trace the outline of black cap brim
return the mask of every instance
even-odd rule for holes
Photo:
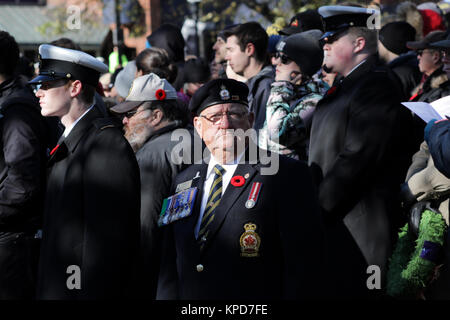
[[[436,48],[450,48],[450,40],[440,40],[442,41],[435,42],[430,44],[431,47]]]
[[[29,81],[28,84],[40,84],[46,82],[53,81],[61,79],[64,79],[65,77],[52,76],[46,75],[38,75],[38,76]]]
[[[425,49],[431,46],[430,45],[429,43],[427,46],[427,44],[421,41],[411,41],[406,43],[406,47],[413,50],[420,50]]]
[[[114,113],[121,114],[130,111],[142,104],[145,101],[124,101],[126,102],[120,103],[109,109]]]
[[[288,35],[288,36],[296,33],[300,33],[302,31],[301,29],[297,27],[291,27],[293,26],[282,29],[278,33],[281,35]]]

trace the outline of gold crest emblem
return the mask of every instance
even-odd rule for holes
[[[245,232],[241,235],[240,239],[241,251],[241,257],[259,257],[259,249],[261,242],[259,235],[255,231],[257,226],[250,222],[244,225]]]

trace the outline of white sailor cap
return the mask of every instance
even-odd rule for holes
[[[96,87],[99,80],[100,74],[108,72],[108,67],[104,64],[89,54],[76,50],[68,49],[46,44],[44,44],[39,46],[40,70],[39,75],[30,81],[29,84],[34,84],[61,79],[78,80]]]
[[[345,30],[351,27],[367,27],[371,26],[373,22],[371,18],[377,15],[380,16],[380,11],[372,8],[367,8],[348,6],[338,6],[323,6],[318,9],[319,14],[323,17],[326,32],[322,37],[322,39],[330,37],[337,33]]]

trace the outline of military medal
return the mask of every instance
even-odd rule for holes
[[[250,191],[248,199],[245,204],[246,208],[250,209],[254,207],[255,206],[260,193],[262,187],[262,183],[260,182],[254,182],[252,185],[251,191]]]
[[[250,222],[244,225],[245,232],[240,236],[241,256],[244,257],[259,257],[259,249],[261,242],[259,235],[255,231],[258,227],[254,224]]]
[[[158,221],[158,226],[162,226],[167,225],[173,222],[191,215],[198,189],[195,187],[193,187],[175,194],[165,199],[164,199],[160,215]]]

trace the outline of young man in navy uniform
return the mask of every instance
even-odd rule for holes
[[[344,6],[327,6],[319,8],[319,12],[324,18],[326,32],[322,37],[324,53],[324,69],[328,72],[337,72],[343,79],[331,88],[316,107],[312,123],[310,142],[309,163],[319,190],[319,203],[325,218],[326,234],[329,244],[330,293],[340,298],[365,298],[382,290],[369,291],[367,280],[372,275],[367,268],[373,264],[377,269],[376,289],[383,289],[387,262],[391,254],[394,237],[398,226],[396,219],[399,211],[397,199],[400,182],[404,177],[413,149],[405,150],[408,143],[406,126],[408,113],[400,104],[401,90],[389,70],[377,66],[377,44],[376,17],[380,13],[372,9]]]
[[[107,66],[84,52],[47,45],[40,45],[39,50],[41,62],[40,75],[30,82],[38,86],[36,95],[39,99],[42,116],[58,116],[66,129],[57,145],[50,153],[48,181],[44,216],[42,246],[39,265],[37,299],[99,299],[123,297],[127,294],[139,244],[139,230],[140,188],[139,169],[132,149],[113,120],[103,117],[93,101],[95,89],[101,72],[107,72]]]
[[[248,87],[243,83],[229,79],[217,79],[207,83],[196,92],[191,101],[189,108],[195,114],[194,123],[196,131],[204,142],[211,155],[201,164],[194,164],[178,175],[172,188],[172,196],[167,199],[162,211],[160,222],[165,233],[162,261],[158,286],[157,299],[291,299],[320,296],[321,292],[321,272],[322,229],[317,209],[315,193],[307,164],[276,155],[280,167],[275,172],[265,171],[269,165],[263,158],[264,153],[242,135],[234,134],[239,129],[245,131],[252,128],[254,115],[248,111]],[[245,145],[239,153],[239,144]]]

